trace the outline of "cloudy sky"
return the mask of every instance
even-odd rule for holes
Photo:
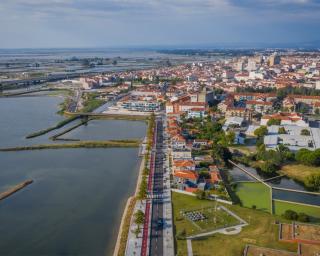
[[[0,48],[72,47],[163,46],[187,46],[227,44],[242,44],[259,45],[263,43],[276,44],[282,44],[320,41],[320,0],[0,0]]]

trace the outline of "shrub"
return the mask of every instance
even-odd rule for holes
[[[284,214],[283,215],[284,218],[290,220],[296,220],[298,219],[298,215],[295,211],[291,210],[286,210]]]
[[[310,220],[309,216],[307,214],[303,213],[299,213],[298,216],[297,220],[301,222],[309,222]]]
[[[284,127],[281,127],[278,129],[278,133],[281,134],[286,134],[286,131]]]
[[[260,138],[261,137],[265,136],[268,132],[268,130],[266,126],[262,126],[260,127],[254,131],[254,135]]]
[[[306,136],[310,136],[310,131],[307,129],[302,129],[301,131],[301,135]]]
[[[265,161],[267,162],[262,163],[260,166],[261,171],[266,172],[264,173],[272,174],[276,172],[278,168],[276,164],[270,161]]]
[[[305,182],[306,186],[311,189],[317,191],[319,191],[320,189],[320,173],[318,174],[313,174],[306,177]]]
[[[280,125],[281,121],[280,119],[274,119],[272,118],[268,120],[267,125],[267,126],[276,125]]]
[[[178,240],[182,240],[186,238],[186,230],[184,229],[180,231],[179,231],[176,236],[176,237]]]

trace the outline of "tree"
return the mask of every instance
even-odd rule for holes
[[[260,138],[260,137],[264,137],[266,134],[267,136],[268,130],[266,126],[262,126],[258,128],[254,131],[254,135]]]
[[[205,199],[206,197],[206,192],[202,190],[197,190],[196,193],[196,197],[201,200]]]
[[[296,161],[300,162],[301,163],[305,163],[305,161],[307,157],[307,154],[308,156],[311,152],[310,150],[306,149],[301,149],[296,153],[295,157]]]
[[[143,211],[142,210],[138,210],[134,215],[134,220],[135,222],[138,226],[143,224],[145,219],[145,215]]]
[[[235,138],[235,134],[232,130],[230,133],[229,131],[226,135],[226,140],[228,145],[230,145],[234,144]]]
[[[280,125],[281,124],[281,120],[280,119],[276,119],[272,118],[268,120],[267,125],[267,126],[276,125]]]
[[[303,213],[299,213],[298,216],[297,220],[300,222],[309,222],[310,220],[310,218],[307,214]]]
[[[295,211],[291,210],[286,210],[284,214],[283,213],[283,217],[289,220],[296,220],[298,219],[298,215]]]
[[[213,143],[212,148],[212,150],[211,154],[215,162],[216,162],[219,164],[227,165],[229,160],[232,158],[232,155],[228,148],[223,146],[216,143]]]
[[[137,236],[141,233],[141,229],[139,225],[136,227],[137,228],[133,230],[133,232],[136,236],[137,239],[139,237]]]
[[[284,127],[279,127],[278,132],[280,134],[286,134],[286,131]]]
[[[310,131],[307,129],[302,129],[300,134],[304,136],[310,136]]]
[[[300,149],[296,154],[295,159],[299,162],[306,165],[320,166],[320,149],[314,150],[316,151],[311,151],[307,149]]]
[[[269,174],[273,174],[277,171],[278,167],[276,164],[271,161],[267,161],[263,163],[260,166],[261,171],[262,171]]]
[[[185,239],[186,235],[186,231],[187,230],[183,229],[177,233],[176,238],[179,240]]]
[[[199,173],[199,178],[202,179],[210,179],[210,177],[209,170],[208,172],[205,168],[203,171],[202,169]]]

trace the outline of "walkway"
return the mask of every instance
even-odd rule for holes
[[[187,239],[187,246],[188,256],[193,256],[192,246],[192,242],[191,239]]]
[[[240,233],[242,228],[243,227],[248,225],[248,223],[237,215],[225,207],[221,205],[218,206],[225,211],[230,215],[237,219],[240,223],[240,224],[233,226],[226,227],[203,233],[200,234],[187,237],[187,239],[193,239],[202,237],[209,236],[216,233],[220,233],[228,235],[231,235]]]

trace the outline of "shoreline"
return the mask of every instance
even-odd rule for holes
[[[140,163],[138,176],[135,190],[133,195],[128,198],[126,204],[125,208],[122,215],[118,233],[114,251],[112,256],[115,256],[122,255],[120,251],[120,247],[122,238],[124,236],[126,236],[125,241],[127,244],[127,238],[128,234],[123,234],[125,225],[125,220],[128,220],[129,217],[129,225],[130,225],[132,214],[132,212],[129,212],[130,208],[129,207],[130,203],[135,200],[138,194],[139,190],[140,184],[142,180],[143,173],[145,161],[145,157],[143,155]],[[125,246],[124,251],[126,248]],[[130,216],[127,215],[131,214],[130,215]],[[134,206],[132,209],[133,210]]]

